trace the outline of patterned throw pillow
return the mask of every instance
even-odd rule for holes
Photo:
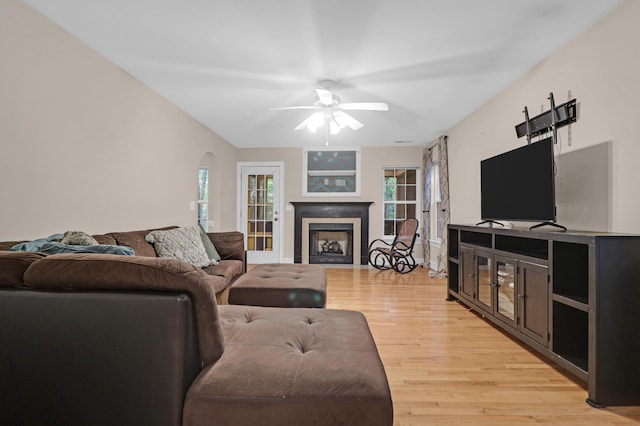
[[[90,235],[82,231],[66,231],[60,243],[64,244],[73,245],[91,246],[95,245],[99,245],[98,241],[96,240]]]
[[[205,267],[210,265],[211,261],[208,257],[201,239],[198,225],[161,231],[152,231],[145,237],[146,241],[153,244],[158,257],[166,257],[180,260],[198,267]]]

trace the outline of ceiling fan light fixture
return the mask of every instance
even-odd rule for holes
[[[364,126],[363,124],[348,114],[342,111],[338,110],[339,111],[335,111],[334,116],[336,120],[342,128],[346,126],[350,127],[353,131],[358,130]]]
[[[334,135],[340,132],[341,128],[341,127],[338,123],[333,117],[330,121],[329,119],[329,126],[330,132],[333,136]]]
[[[346,121],[344,120],[344,116],[343,116],[337,112],[334,114],[333,115],[333,119],[338,126],[342,129],[343,128],[347,125]]]
[[[321,127],[324,123],[324,114],[321,112],[315,112],[309,119],[307,125],[306,123],[306,128],[313,133],[315,133],[319,127]]]

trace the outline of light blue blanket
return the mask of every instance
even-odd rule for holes
[[[43,238],[18,244],[11,247],[11,251],[39,252],[47,254],[66,253],[92,253],[111,254],[132,256],[136,254],[133,249],[127,246],[109,245],[96,245],[88,246],[61,244],[59,241],[63,238],[63,234],[54,234],[46,238]]]
[[[70,245],[64,244],[57,242],[48,242],[43,245],[39,251],[39,252],[47,254],[68,253],[92,253],[111,254],[131,256],[135,255],[134,249],[126,246],[108,245],[94,245],[90,246]]]
[[[51,242],[57,242],[63,239],[63,234],[54,234],[48,237],[25,242],[12,246],[10,250],[15,251],[36,252],[40,250],[44,244]]]

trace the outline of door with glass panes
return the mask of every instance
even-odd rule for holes
[[[274,166],[241,166],[241,230],[246,235],[247,263],[253,264],[266,263],[279,263],[280,227],[280,167]]]

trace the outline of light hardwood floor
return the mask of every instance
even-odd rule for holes
[[[594,409],[585,402],[587,394],[584,386],[493,326],[459,303],[446,301],[446,280],[430,278],[426,269],[420,268],[409,274],[401,275],[391,271],[378,271],[372,268],[327,268],[328,292],[327,308],[358,310],[366,315],[386,370],[392,394],[396,425],[446,424],[451,425],[516,425],[537,423],[571,425],[611,425],[640,423],[640,407],[613,407],[605,409]]]

